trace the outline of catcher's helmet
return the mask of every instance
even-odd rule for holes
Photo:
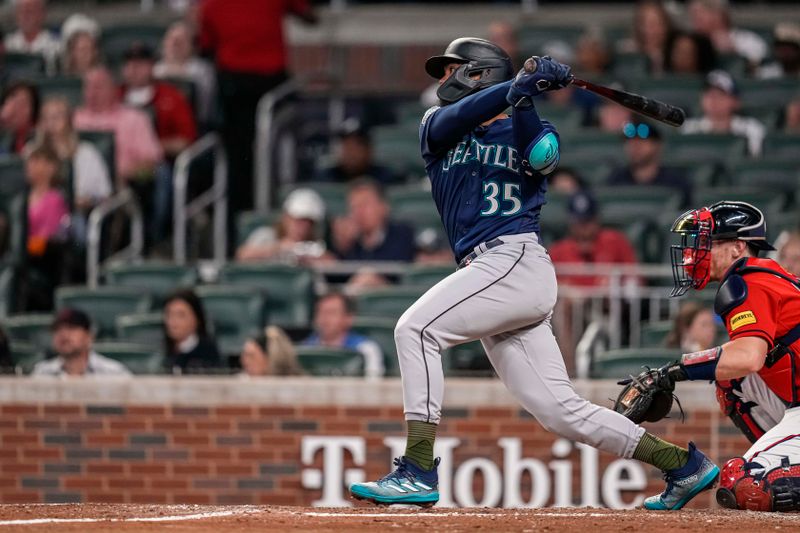
[[[511,79],[514,75],[511,59],[504,50],[492,42],[478,38],[467,37],[454,40],[448,46],[443,55],[434,56],[428,59],[425,64],[426,73],[438,80],[443,76],[447,65],[453,63],[458,63],[463,65],[447,79],[437,90],[437,94],[443,105],[453,103],[468,95],[485,88]],[[479,74],[480,78],[472,79],[474,74]]]
[[[766,240],[766,223],[763,213],[757,208],[745,202],[735,201],[721,201],[710,206],[688,211],[676,219],[672,226],[671,231],[681,236],[681,244],[671,246],[671,254],[674,280],[675,285],[670,296],[678,296],[683,294],[690,288],[703,289],[710,279],[710,252],[713,241],[734,240],[742,240],[756,249],[768,251],[776,249]]]

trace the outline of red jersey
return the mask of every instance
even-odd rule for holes
[[[759,267],[771,270],[793,279],[798,279],[789,273],[773,260],[757,258],[749,258],[736,264],[726,273],[723,283],[731,276],[741,274],[747,286],[747,293],[744,301],[723,314],[722,318],[731,340],[743,337],[758,337],[764,339],[771,350],[779,339],[800,323],[800,288],[789,281],[774,274],[763,272],[741,272],[748,267]],[[789,346],[789,353],[772,362],[768,361],[758,373],[770,389],[787,404],[797,404],[800,400],[800,341],[796,341]]]
[[[567,237],[554,243],[548,250],[554,264],[589,264],[604,263],[633,264],[637,263],[636,253],[625,235],[621,232],[613,229],[603,228],[598,233],[587,250],[583,250],[580,243],[572,237]],[[559,282],[568,285],[583,286],[587,287],[603,285],[606,276],[559,275]]]
[[[197,136],[197,127],[192,108],[188,100],[181,91],[168,83],[160,82],[153,82],[154,89],[152,98],[148,105],[153,111],[155,127],[158,136],[161,141],[173,138],[181,138],[193,142]],[[124,96],[126,90],[123,86],[120,93]]]
[[[281,73],[287,69],[287,53],[283,28],[283,16],[292,13],[302,15],[310,13],[311,9],[308,0],[204,0],[200,8],[199,20],[200,30],[199,40],[201,49],[213,52],[218,67],[223,70],[237,72],[269,75]]]

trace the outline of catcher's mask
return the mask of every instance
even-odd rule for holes
[[[682,296],[689,288],[700,289],[704,288],[710,279],[711,253],[712,242],[731,240],[742,240],[757,252],[761,250],[775,250],[766,238],[766,223],[763,213],[757,208],[745,202],[735,201],[721,201],[710,206],[689,211],[680,216],[673,224],[671,231],[681,236],[681,244],[671,246],[671,257],[675,284],[670,296]]]
[[[468,37],[454,40],[447,48],[443,55],[435,56],[428,59],[425,66],[427,73],[438,80],[443,76],[447,65],[453,63],[461,64],[457,70],[440,85],[437,91],[437,95],[443,105],[452,104],[468,95],[488,87],[511,79],[514,75],[511,59],[504,50],[492,42],[482,39]]]

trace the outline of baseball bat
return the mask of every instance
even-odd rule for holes
[[[666,124],[677,127],[681,126],[685,119],[685,112],[682,108],[640,95],[592,83],[582,79],[573,77],[571,83],[581,88],[595,93],[617,103],[622,106],[635,112]],[[524,69],[528,72],[534,72],[537,66],[534,58],[528,58],[524,64]]]

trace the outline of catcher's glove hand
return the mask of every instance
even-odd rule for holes
[[[614,403],[614,410],[638,424],[645,421],[655,422],[667,416],[671,410],[674,399],[680,403],[674,394],[675,382],[686,379],[685,374],[677,362],[657,369],[647,369],[638,375],[619,381],[618,384],[625,386]]]

